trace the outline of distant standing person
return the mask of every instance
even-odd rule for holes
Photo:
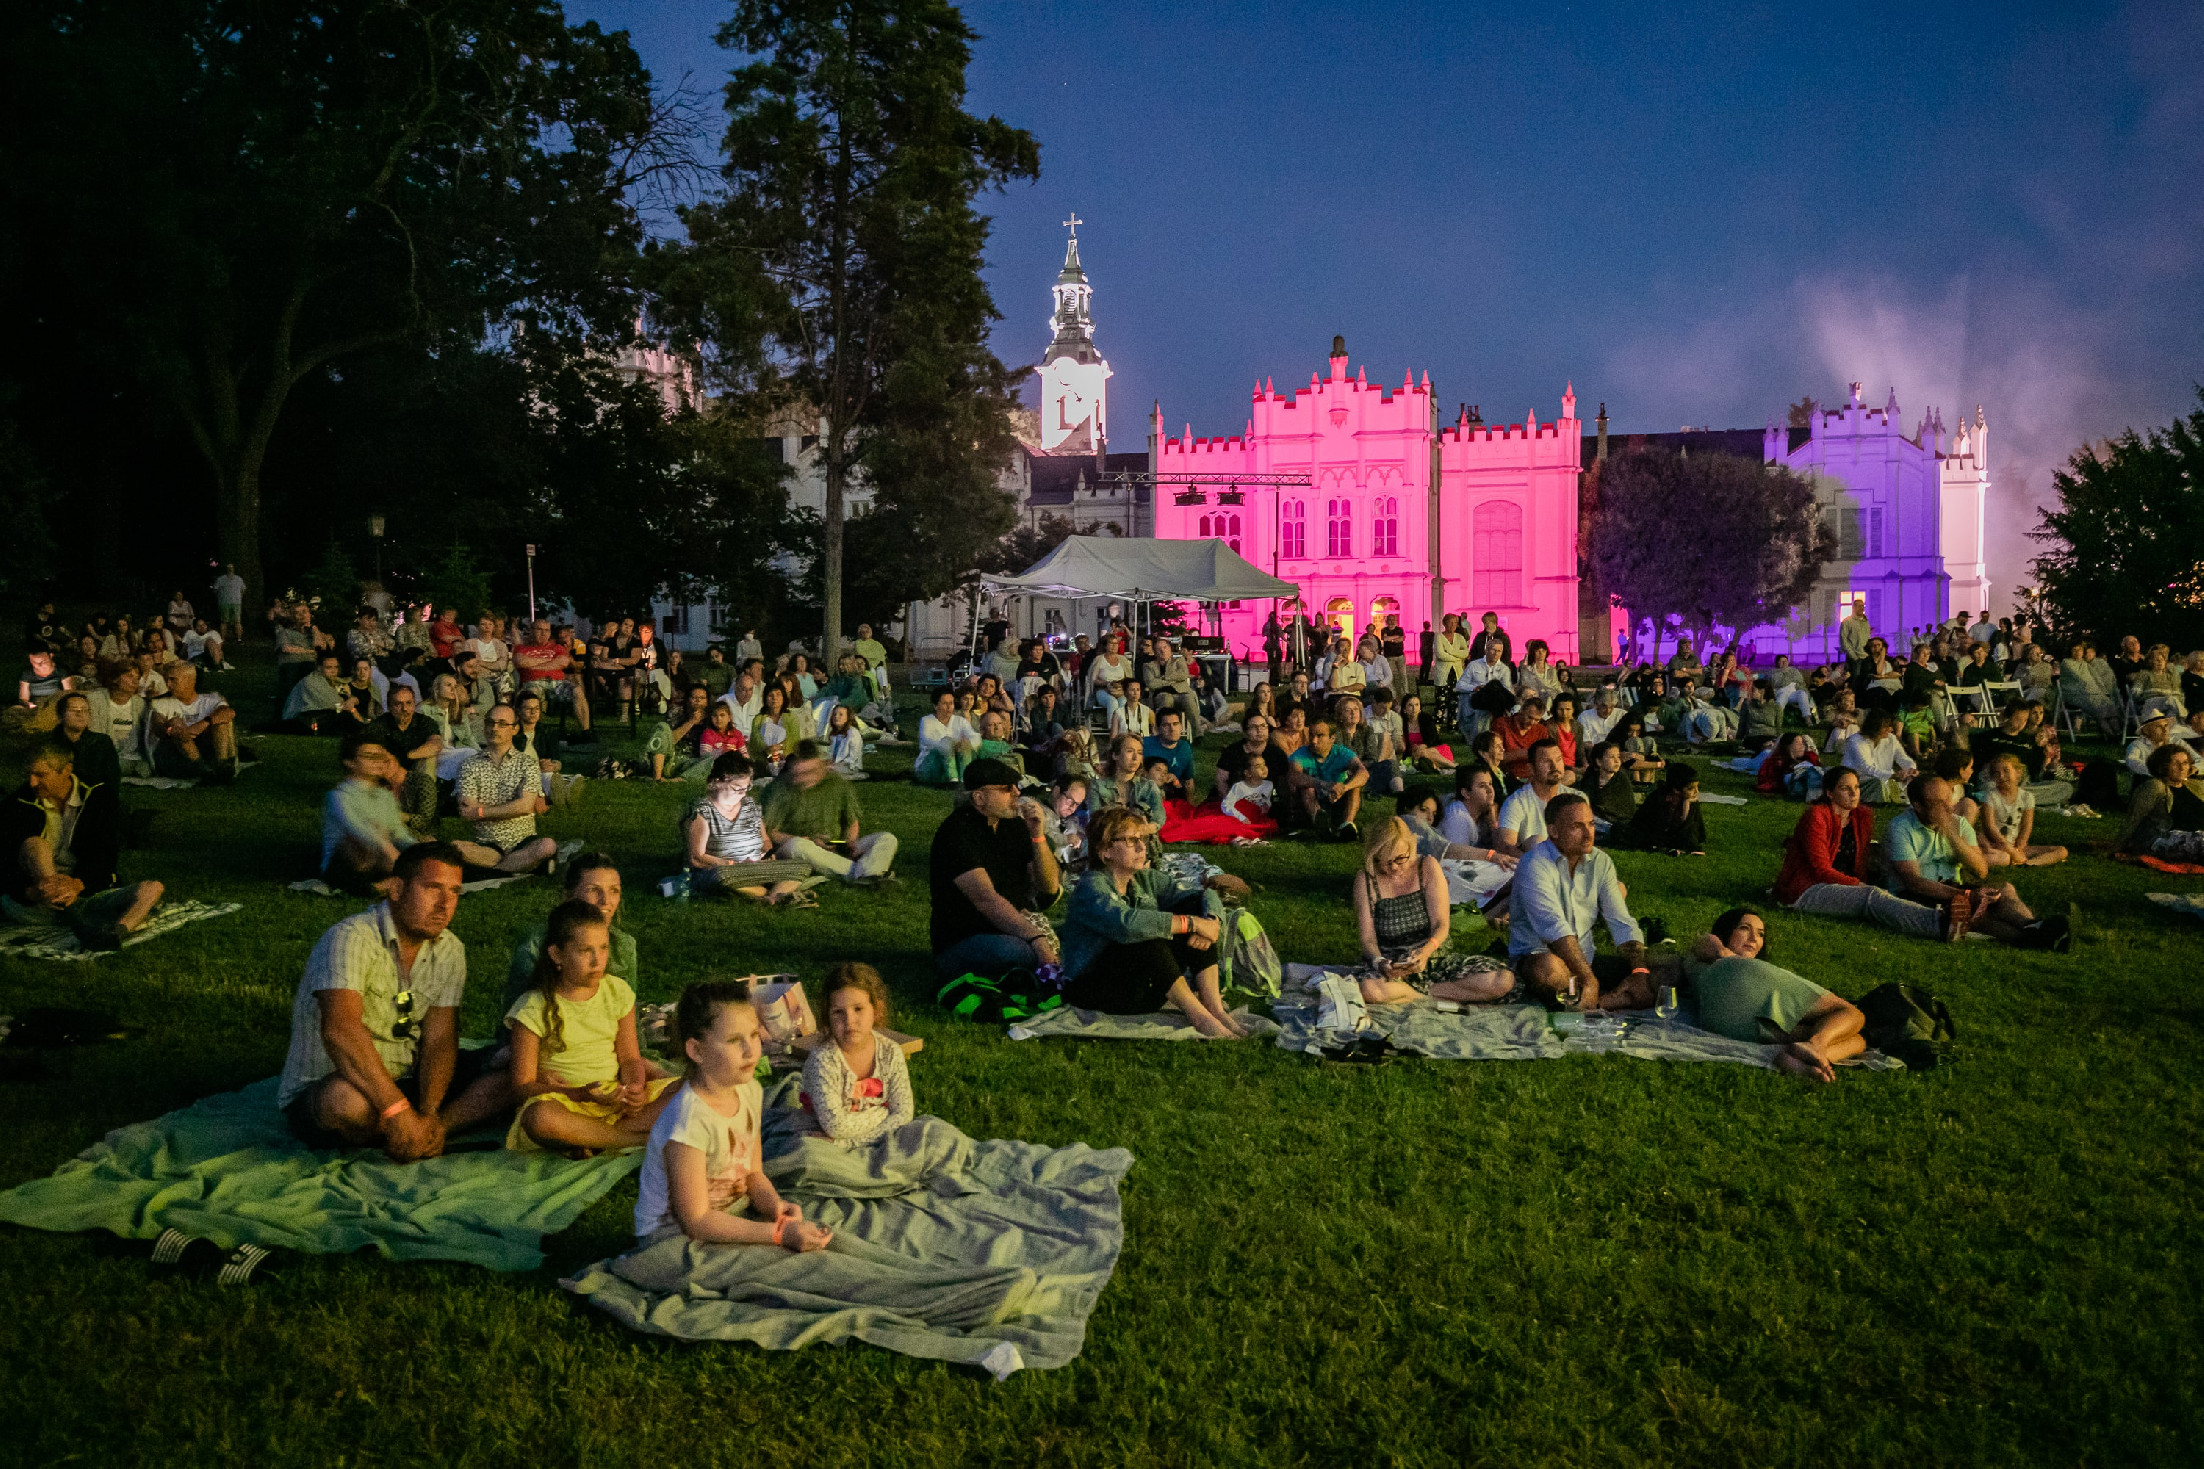
[[[215,594],[218,613],[218,627],[225,639],[235,638],[242,641],[242,608],[246,584],[237,574],[234,564],[225,564],[221,575],[214,579],[211,586]]]

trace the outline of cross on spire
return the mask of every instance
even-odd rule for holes
[[[1076,238],[1076,229],[1079,224],[1084,222],[1074,212],[1063,222],[1070,231],[1073,238]]]

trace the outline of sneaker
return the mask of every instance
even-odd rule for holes
[[[1361,834],[1356,823],[1347,822],[1339,825],[1335,834],[1335,840],[1344,843],[1361,841]]]

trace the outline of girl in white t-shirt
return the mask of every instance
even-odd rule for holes
[[[605,973],[611,947],[608,924],[595,905],[572,899],[553,909],[534,969],[534,986],[514,1003],[505,1016],[511,1039],[510,1075],[519,1106],[505,1144],[520,1151],[545,1149],[583,1153],[640,1146],[658,1119],[676,1078],[653,1067],[641,1054],[635,1023],[633,990],[623,978]]]
[[[1256,819],[1268,816],[1274,795],[1274,787],[1268,776],[1267,760],[1261,755],[1253,755],[1247,759],[1239,779],[1230,787],[1221,803],[1223,813],[1243,823],[1251,823]]]
[[[843,963],[830,970],[822,992],[829,1038],[813,1048],[803,1069],[803,1099],[823,1135],[852,1147],[874,1141],[913,1119],[915,1107],[904,1053],[896,1043],[879,1036],[874,1027],[888,1018],[888,995],[879,973],[867,964]]]
[[[650,1134],[639,1184],[634,1230],[645,1243],[679,1232],[698,1242],[780,1246],[800,1253],[825,1249],[832,1233],[804,1220],[799,1207],[782,1199],[761,1168],[760,1125],[763,1091],[753,1075],[762,1049],[758,1015],[739,981],[713,980],[688,985],[676,1007],[674,1027],[687,1059],[685,1084],[673,1092]],[[738,1216],[728,1207],[740,1198],[748,1207]]]

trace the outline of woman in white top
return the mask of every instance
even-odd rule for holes
[[[1121,641],[1113,639],[1105,644],[1104,650],[1091,660],[1087,674],[1090,691],[1089,704],[1102,706],[1114,716],[1123,701],[1122,684],[1136,675],[1132,660],[1123,654]]]
[[[1499,799],[1491,771],[1481,767],[1464,767],[1454,796],[1446,805],[1436,830],[1452,845],[1483,849],[1477,855],[1479,859],[1510,867],[1515,866],[1516,858],[1497,850]]]
[[[1869,710],[1863,718],[1860,732],[1846,741],[1842,765],[1859,775],[1865,799],[1885,805],[1904,801],[1904,783],[1914,775],[1918,768],[1891,731],[1891,719],[1886,711]]]
[[[1993,758],[1983,786],[1975,820],[1983,856],[1991,866],[2049,866],[2064,861],[2069,853],[2060,845],[2031,844],[2036,800],[2027,787],[2025,770],[2019,758],[2009,753]]]
[[[505,622],[495,614],[485,611],[481,615],[474,635],[464,647],[480,661],[484,674],[501,693],[511,691],[513,672],[511,650],[504,637]]]
[[[1154,713],[1142,700],[1143,688],[1138,678],[1128,678],[1121,685],[1122,695],[1110,712],[1110,731],[1113,739],[1129,734],[1144,740],[1154,733]]]
[[[919,784],[935,786],[958,786],[965,768],[976,755],[980,739],[967,718],[957,710],[955,695],[944,689],[935,697],[934,712],[921,718],[919,726],[919,752],[912,779]]]
[[[1526,645],[1525,661],[1516,671],[1513,685],[1519,696],[1536,693],[1549,702],[1561,692],[1563,686],[1556,668],[1551,664],[1548,645],[1543,639],[1534,639]]]

